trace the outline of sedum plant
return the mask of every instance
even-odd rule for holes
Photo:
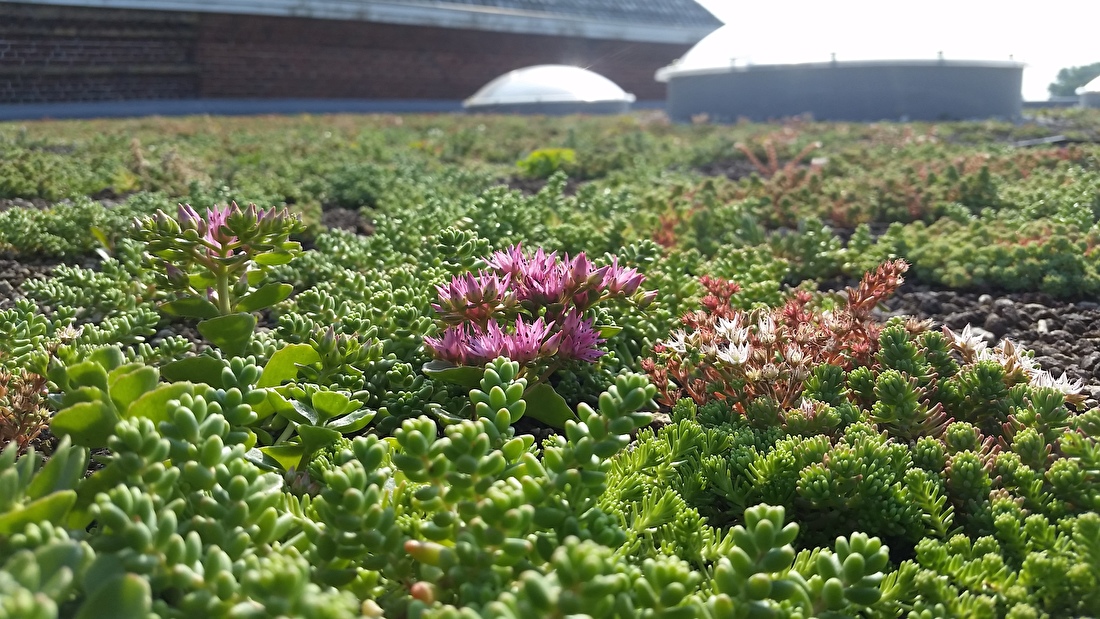
[[[285,209],[257,209],[254,204],[242,210],[234,202],[231,206],[208,208],[204,217],[189,205],[180,205],[176,219],[160,211],[154,216],[137,220],[138,235],[146,244],[149,263],[158,273],[158,286],[175,294],[175,298],[161,305],[161,310],[171,315],[202,319],[198,326],[200,333],[219,348],[230,354],[242,354],[248,347],[256,322],[253,312],[267,308],[287,298],[294,289],[290,284],[266,280],[268,267],[289,263],[301,249],[299,242],[289,240],[289,236],[300,229],[302,223]]]
[[[833,311],[815,310],[809,306],[812,296],[799,290],[781,308],[747,311],[735,308],[730,301],[740,289],[736,283],[704,275],[701,281],[710,293],[702,300],[703,309],[688,313],[682,318],[685,328],[677,330],[654,347],[654,355],[642,364],[661,391],[661,403],[670,406],[682,395],[688,395],[700,404],[715,398],[729,401],[736,411],[744,412],[751,406],[769,406],[782,410],[798,404],[806,380],[816,364],[825,363],[848,369],[868,362],[877,348],[879,327],[872,318],[871,311],[900,286],[908,266],[903,260],[884,263],[863,277],[858,287],[847,289],[845,303]]]
[[[540,394],[541,402],[530,414],[541,421],[560,427],[571,415],[563,399],[546,382],[569,361],[592,363],[605,354],[599,345],[609,336],[620,331],[617,327],[597,327],[593,308],[610,300],[625,299],[644,307],[652,303],[657,293],[641,290],[644,277],[634,269],[620,266],[616,258],[607,266],[595,267],[583,252],[572,258],[538,250],[531,254],[525,253],[519,244],[491,255],[486,261],[489,269],[454,277],[449,284],[437,286],[439,298],[433,306],[443,327],[441,335],[425,337],[424,343],[438,362],[426,364],[424,370],[434,377],[458,382],[475,375],[480,367],[498,356],[504,356],[521,364],[523,377],[528,380],[527,393]]]

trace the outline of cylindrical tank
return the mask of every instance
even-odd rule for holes
[[[583,113],[588,114],[616,114],[628,112],[635,99],[634,95],[627,93],[612,81],[596,73],[579,67],[563,65],[539,65],[511,71],[491,81],[463,103],[466,111],[484,113],[545,114],[554,115]]]
[[[657,79],[668,83],[667,110],[674,120],[685,121],[702,114],[715,121],[764,120],[808,114],[819,120],[871,121],[884,120],[925,120],[1020,117],[1022,110],[1022,81],[1024,64],[1016,61],[982,61],[956,60],[973,52],[974,46],[959,40],[952,29],[942,27],[887,36],[878,31],[861,35],[855,30],[836,33],[804,24],[805,28],[779,31],[774,36],[762,37],[749,22],[741,21],[723,26],[699,42],[680,59],[657,72]],[[830,8],[820,4],[817,17],[827,20]],[[831,50],[829,55],[805,50]],[[926,53],[936,59],[922,59]],[[946,59],[944,53],[956,54]]]
[[[667,111],[672,120],[685,121],[702,114],[715,121],[730,122],[740,119],[763,120],[807,114],[818,120],[866,121],[889,120],[956,120],[997,117],[1014,118],[1021,115],[1023,63],[1007,61],[906,60],[902,61],[839,61],[815,63],[735,66],[720,68],[678,70],[675,65],[660,70],[657,78],[668,83]]]
[[[1100,108],[1100,77],[1097,77],[1081,88],[1077,89],[1077,93],[1080,99],[1080,106],[1087,108]]]

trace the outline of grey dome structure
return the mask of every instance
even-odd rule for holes
[[[627,112],[636,98],[605,77],[580,67],[564,65],[539,65],[511,71],[491,81],[462,103],[468,112],[496,113],[545,114],[555,115],[580,113],[591,114],[615,114]]]
[[[1099,76],[1080,88],[1076,91],[1080,99],[1080,106],[1087,108],[1100,108],[1100,76]]]
[[[743,118],[758,121],[808,114],[818,120],[861,121],[896,120],[955,120],[985,118],[1014,118],[1021,115],[1023,63],[1011,61],[927,60],[832,59],[823,62],[783,61],[759,64],[731,55],[733,32],[726,25],[705,38],[680,60],[658,71],[655,78],[668,84],[667,112],[674,121],[686,122],[702,114],[716,122],[733,122]]]

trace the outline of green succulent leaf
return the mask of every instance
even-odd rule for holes
[[[101,365],[92,360],[88,360],[68,367],[66,371],[71,385],[96,387],[104,391],[108,390],[108,385],[107,370]]]
[[[212,319],[222,315],[215,304],[205,298],[197,297],[187,297],[163,303],[159,306],[160,310],[169,315],[189,318],[204,319]]]
[[[77,495],[75,490],[63,490],[46,495],[23,506],[9,511],[0,515],[0,535],[11,535],[21,531],[24,526],[33,523],[60,523],[76,502]]]
[[[373,419],[376,415],[376,411],[366,408],[362,408],[348,414],[330,421],[325,426],[346,435],[355,433],[367,426]]]
[[[319,422],[351,412],[361,405],[361,402],[351,400],[347,394],[335,391],[319,391],[314,393],[311,399],[312,408],[315,412]]]
[[[314,348],[308,344],[289,344],[274,353],[263,369],[263,373],[256,386],[259,388],[274,387],[297,378],[300,366],[305,366],[320,362],[320,357]]]
[[[476,388],[484,375],[484,368],[472,366],[458,366],[442,360],[434,360],[424,364],[422,368],[423,373],[434,379],[468,388]]]
[[[107,371],[114,370],[125,363],[125,357],[120,348],[116,346],[109,346],[99,348],[91,352],[87,357],[87,361],[93,362],[99,365]]]
[[[293,286],[289,284],[279,283],[269,283],[248,294],[241,298],[234,309],[239,312],[252,312],[267,308],[288,298],[293,291]]]
[[[63,409],[56,414],[51,421],[50,428],[55,435],[71,437],[74,444],[92,448],[104,447],[120,418],[115,409],[100,401],[78,403]]]
[[[304,446],[298,444],[285,443],[277,445],[258,448],[262,454],[276,463],[282,470],[287,471],[297,468],[301,462],[305,452]]]
[[[317,426],[299,426],[298,433],[305,456],[309,456],[318,450],[326,447],[334,443],[342,436],[340,432],[329,428]]]
[[[256,323],[256,317],[247,313],[238,313],[218,317],[200,322],[197,327],[201,335],[215,346],[228,355],[237,356],[244,355],[252,338]]]
[[[276,413],[292,422],[304,425],[317,425],[319,421],[317,413],[307,405],[296,400],[288,400],[290,406],[285,408],[281,407],[275,409]]]
[[[150,419],[155,424],[171,419],[167,403],[171,400],[177,400],[185,394],[194,395],[194,384],[185,381],[162,385],[136,399],[125,412],[124,416],[130,418],[136,417]]]
[[[160,379],[160,375],[156,368],[148,366],[141,366],[137,369],[116,375],[118,370],[113,371],[109,377],[110,381],[110,397],[117,410],[124,411],[138,398],[156,387]]]
[[[550,385],[544,383],[536,386],[528,391],[523,398],[526,403],[525,416],[531,417],[558,429],[564,429],[567,421],[577,419],[576,414],[560,394],[555,391]]]
[[[258,264],[266,266],[273,266],[286,264],[290,262],[294,259],[294,254],[287,251],[272,251],[256,255],[253,259]]]
[[[597,325],[598,332],[601,339],[608,339],[616,335],[622,331],[622,327],[613,325]]]
[[[64,438],[46,463],[37,473],[26,489],[26,495],[33,499],[38,499],[55,492],[63,491],[74,488],[83,477],[87,468],[87,451],[82,447],[70,445],[70,439]]]
[[[74,619],[145,619],[150,615],[152,594],[149,582],[144,578],[134,574],[126,574],[106,582],[84,601]]]
[[[182,381],[208,385],[216,389],[224,387],[222,373],[226,366],[224,361],[207,355],[199,355],[176,360],[168,363],[161,368],[161,373],[166,379],[177,382]]]

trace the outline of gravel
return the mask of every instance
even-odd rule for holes
[[[1091,397],[1086,406],[1090,408],[1097,405],[1096,399],[1100,392],[1100,306],[1092,301],[1067,302],[1036,293],[994,295],[936,289],[925,285],[906,283],[893,298],[886,301],[883,316],[905,315],[934,320],[938,326],[944,324],[956,331],[970,324],[972,331],[985,336],[991,347],[1005,339],[1034,352],[1036,360],[1043,369],[1053,372],[1057,376],[1065,372],[1070,379],[1082,381]]]

